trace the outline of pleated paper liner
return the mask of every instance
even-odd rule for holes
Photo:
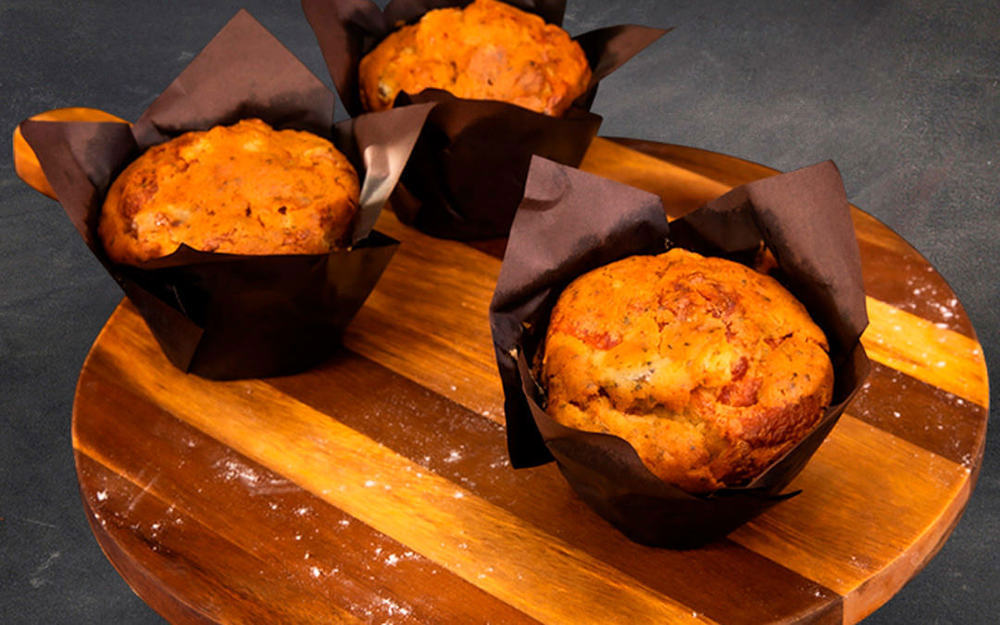
[[[210,378],[227,379],[281,375],[301,371],[326,358],[339,343],[342,332],[371,291],[399,243],[371,229],[404,166],[431,105],[414,106],[359,117],[333,127],[335,95],[248,13],[241,10],[208,44],[134,123],[25,121],[20,127],[66,212],[95,256],[137,307],[171,362],[182,370]],[[97,218],[107,191],[116,175],[145,149],[186,132],[231,124],[243,118],[259,118],[276,128],[305,130],[330,139],[348,156],[362,180],[359,214],[353,226],[350,247],[326,254],[254,256],[200,252],[184,246],[169,256],[134,267],[110,262],[97,235]]]
[[[409,97],[401,92],[396,106],[411,102],[440,102],[430,115],[391,203],[400,220],[426,233],[442,238],[472,240],[506,236],[521,198],[531,157],[536,154],[570,166],[578,166],[601,124],[601,117],[589,111],[600,81],[668,31],[644,26],[622,25],[593,30],[575,38],[585,52],[593,74],[588,89],[562,117],[552,117],[507,103],[457,98],[434,88]],[[358,67],[362,58],[401,24],[414,22],[431,9],[466,6],[470,0],[393,0],[382,10],[368,0],[302,0],[303,9],[315,33],[338,94],[352,117],[363,112],[358,85]],[[507,3],[540,16],[550,23],[561,25],[566,2],[562,0],[512,0]]]
[[[782,492],[823,441],[865,379],[870,365],[859,340],[867,322],[859,253],[842,180],[834,164],[827,162],[740,186],[669,226],[659,197],[537,157],[532,162],[525,193],[513,225],[490,310],[491,329],[504,391],[509,453],[513,467],[529,467],[555,460],[568,481],[585,502],[632,540],[654,546],[692,549],[717,539],[794,493]],[[574,279],[592,269],[632,255],[661,253],[673,246],[744,262],[752,258],[763,244],[775,256],[778,278],[804,305],[827,336],[835,372],[834,400],[808,436],[749,483],[698,495],[689,494],[654,477],[627,442],[615,436],[581,431],[558,424],[544,412],[544,393],[530,368],[541,348],[551,311],[562,290]]]

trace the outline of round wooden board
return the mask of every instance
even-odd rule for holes
[[[980,465],[989,411],[984,357],[963,309],[943,279],[908,244],[871,216],[854,210],[872,322],[863,339],[875,368],[863,391],[792,487],[804,491],[713,545],[689,552],[652,549],[630,543],[579,501],[553,466],[513,471],[505,458],[502,402],[486,317],[503,243],[470,245],[428,238],[384,214],[377,227],[404,243],[346,336],[344,349],[324,365],[304,374],[265,380],[214,382],[182,374],[168,363],[131,304],[120,304],[95,343],[80,375],[73,415],[73,441],[83,501],[96,537],[111,561],[142,598],[173,623],[726,623],[856,623],[887,600],[935,554],[965,507]],[[598,139],[582,168],[662,194],[671,215],[685,212],[734,185],[775,173],[768,168],[702,150],[636,141],[613,142]]]

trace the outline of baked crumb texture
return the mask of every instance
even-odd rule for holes
[[[342,246],[358,209],[359,184],[357,174],[347,159],[329,141],[305,131],[275,130],[260,120],[250,119],[225,127],[188,133],[149,149],[125,169],[110,188],[100,216],[99,233],[109,257],[119,263],[135,264],[172,254],[183,243],[199,251],[252,255],[285,254],[322,254]]]
[[[661,479],[693,493],[743,484],[796,444],[817,423],[831,399],[834,376],[824,332],[810,319],[804,307],[774,279],[733,262],[676,249],[661,255],[631,257],[591,271],[569,285],[554,308],[546,339],[541,376],[548,393],[547,412],[558,422],[577,429],[617,435],[630,443],[648,468]]]
[[[416,94],[427,88],[443,89],[460,98],[504,101],[553,116],[561,115],[588,88],[591,72],[583,50],[562,28],[545,23],[540,17],[495,0],[477,0],[465,8],[446,8],[429,11],[418,23],[404,27],[392,33],[360,62],[359,75],[362,103],[368,111],[389,109],[400,91]]]

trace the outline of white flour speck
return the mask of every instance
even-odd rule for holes
[[[314,578],[318,578],[321,574],[321,570],[318,567],[314,566],[310,569],[311,574]]]
[[[104,490],[96,492],[96,496],[98,501],[103,501],[107,500],[108,496],[107,491]]]
[[[260,476],[252,468],[232,459],[216,462],[215,468],[222,468],[221,477],[227,481],[233,481],[238,479],[249,485],[254,485],[260,480]]]
[[[404,616],[410,615],[410,609],[400,605],[388,598],[381,598],[380,602],[382,606],[390,616],[398,614]]]
[[[376,486],[377,484],[378,483],[373,480],[367,480],[364,484],[365,487],[370,488]]]
[[[451,450],[448,456],[444,461],[448,463],[452,463],[456,462],[462,458],[461,453],[457,450]]]

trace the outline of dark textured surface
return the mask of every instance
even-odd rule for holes
[[[851,201],[892,227],[924,254],[958,293],[984,346],[994,388],[998,388],[1000,213],[1000,36],[995,2],[726,2],[676,3],[659,0],[569,0],[566,25],[574,33],[613,23],[637,22],[678,28],[604,82],[593,109],[606,117],[601,134],[638,137],[716,150],[786,170],[832,157],[841,168]],[[0,6],[0,127],[5,137],[0,147],[0,623],[162,623],[127,587],[101,553],[86,524],[76,487],[69,430],[74,383],[88,348],[122,294],[90,255],[58,205],[21,184],[12,171],[9,134],[20,119],[49,108],[85,104],[134,120],[237,9],[244,5],[327,83],[320,54],[296,1],[250,2],[61,3],[48,0],[5,0]],[[866,623],[984,624],[997,622],[994,597],[1000,592],[1000,462],[995,435],[990,434],[977,490],[956,530],[934,561]]]

